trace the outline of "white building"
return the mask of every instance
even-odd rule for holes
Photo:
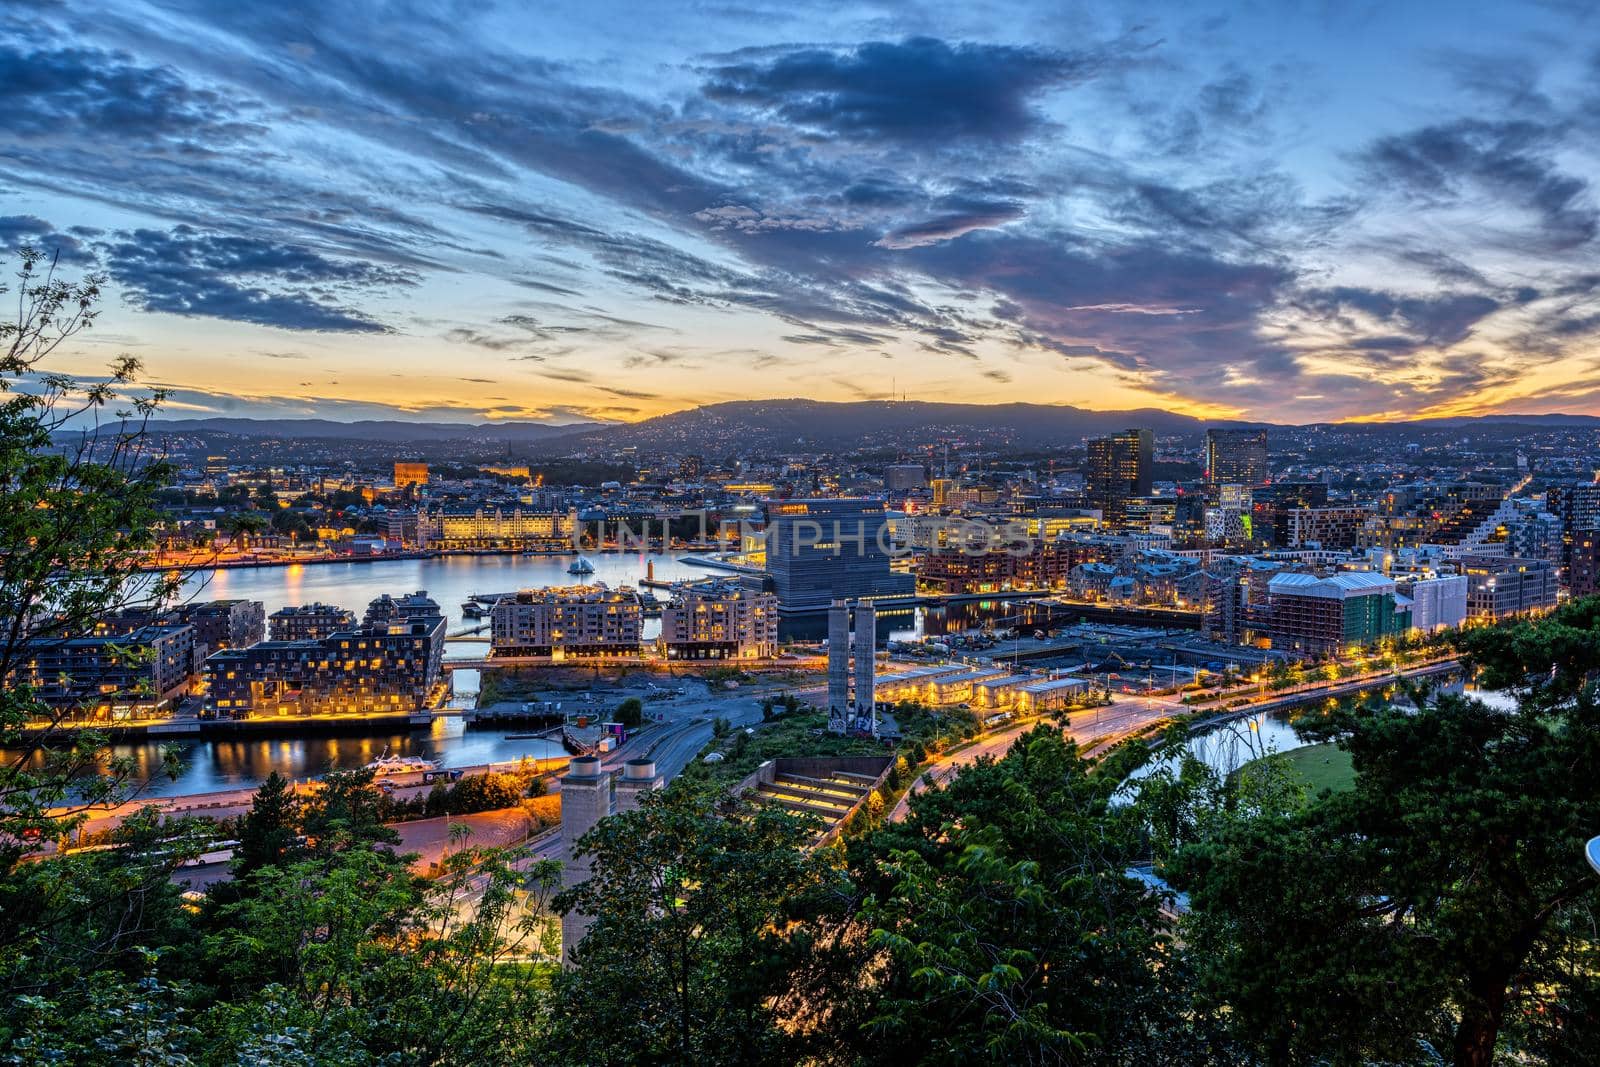
[[[642,609],[637,593],[625,586],[614,591],[600,582],[595,585],[524,590],[496,601],[491,613],[491,654],[498,656],[548,656],[559,660],[571,656],[640,656]]]
[[[1412,626],[1426,633],[1441,629],[1459,627],[1467,618],[1469,580],[1464,574],[1417,579],[1410,587],[1409,594],[1412,600]]]
[[[732,581],[712,580],[707,582],[685,583],[673,586],[671,602],[663,609],[661,641],[668,659],[731,659],[768,658],[776,654],[778,617],[776,596],[769,593],[753,592]]]

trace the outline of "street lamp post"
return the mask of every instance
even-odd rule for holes
[[[1600,835],[1590,839],[1585,846],[1585,858],[1597,875],[1600,875]]]

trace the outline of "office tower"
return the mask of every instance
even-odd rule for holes
[[[404,489],[412,485],[423,486],[428,485],[429,475],[428,464],[420,462],[405,462],[395,461],[394,466],[394,484],[397,489]]]
[[[1147,429],[1131,429],[1120,433],[1088,441],[1088,469],[1086,475],[1087,495],[1092,506],[1100,508],[1107,520],[1120,521],[1130,498],[1150,496],[1153,449],[1153,433]]]
[[[831,731],[844,733],[849,691],[850,615],[847,602],[837,598],[830,606],[828,617],[828,697],[829,727]]]
[[[768,502],[766,564],[782,614],[824,612],[833,600],[909,595],[913,592],[913,575],[891,572],[885,507],[881,500],[856,498],[818,498]]]
[[[1560,563],[1570,582],[1574,547],[1586,532],[1600,530],[1600,483],[1578,483],[1551,487],[1547,491],[1547,510],[1562,522],[1562,542],[1560,552]]]
[[[896,464],[887,466],[884,473],[885,488],[890,491],[903,491],[925,487],[928,482],[926,470],[922,464]]]
[[[1269,476],[1266,430],[1224,429],[1206,430],[1204,458],[1204,477],[1208,488],[1231,484],[1254,486],[1264,483]]]
[[[854,662],[855,686],[854,702],[856,719],[855,728],[859,731],[876,735],[876,691],[875,674],[876,652],[876,612],[871,602],[859,602],[855,609],[855,627]]]
[[[579,756],[570,761],[567,775],[562,778],[560,791],[562,832],[565,845],[562,878],[563,888],[569,890],[587,881],[592,873],[592,863],[588,856],[580,855],[577,842],[611,812],[611,777],[603,771],[600,759],[592,756]],[[562,916],[562,958],[564,966],[572,966],[574,952],[592,922],[592,918],[573,909]]]

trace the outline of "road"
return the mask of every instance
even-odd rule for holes
[[[1085,751],[1092,751],[1137,732],[1162,719],[1187,710],[1176,701],[1158,697],[1122,697],[1107,706],[1072,713],[1063,731]],[[1017,739],[1045,719],[1030,719],[981,736],[968,746],[933,760],[911,785],[890,813],[891,820],[898,821],[909,815],[909,799],[915,793],[934,785],[948,782],[963,768],[986,756],[998,759],[1007,753]]]

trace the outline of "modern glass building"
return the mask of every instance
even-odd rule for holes
[[[850,600],[909,595],[913,592],[913,575],[891,572],[885,506],[882,500],[859,498],[822,498],[772,501],[767,504],[767,570],[782,614],[825,612],[834,599]]]

